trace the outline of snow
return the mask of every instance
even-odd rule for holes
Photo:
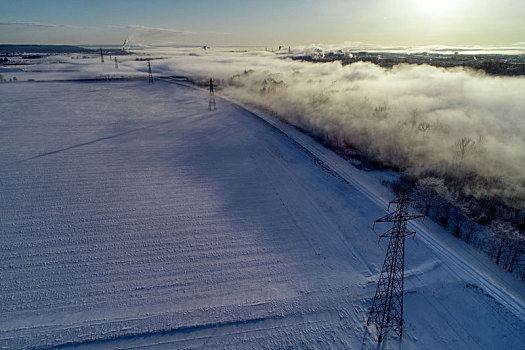
[[[394,195],[380,185],[381,172],[363,172],[292,127],[259,110],[238,104],[226,98],[217,98],[218,111],[209,111],[206,91],[160,81],[148,86],[146,76],[142,81],[13,83],[0,85],[0,185],[0,247],[0,348],[86,347],[91,348],[318,348],[363,349],[376,348],[373,329],[365,325],[388,242],[376,243],[385,226],[370,230],[373,220],[385,214],[386,204]],[[390,333],[381,346],[385,349],[517,349],[525,347],[525,289],[521,283],[430,221],[415,224],[416,240],[407,240],[404,338],[400,340]],[[74,73],[63,72],[63,65],[50,65],[47,72],[27,73],[45,80],[84,78],[100,74],[94,59],[81,61]],[[140,75],[143,63],[133,63],[129,57],[128,77]]]

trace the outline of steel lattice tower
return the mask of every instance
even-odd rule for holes
[[[216,104],[214,94],[214,87],[216,86],[213,82],[212,78],[210,78],[209,85],[210,96],[209,101],[209,110],[216,110]]]
[[[147,63],[148,61],[148,76],[149,74],[148,83],[150,84],[154,84],[154,82],[152,72],[151,66],[151,62],[148,58]]]
[[[404,255],[405,237],[409,235],[415,235],[415,231],[409,231],[407,228],[407,221],[425,216],[408,212],[408,205],[415,200],[408,197],[407,191],[403,191],[402,193],[389,203],[389,209],[391,204],[398,204],[395,211],[381,218],[374,221],[374,225],[379,222],[393,222],[393,227],[388,231],[379,237],[379,241],[384,237],[390,237],[390,240],[373,302],[367,322],[367,326],[373,323],[376,327],[378,338],[378,343],[381,343],[385,334],[392,328],[396,331],[400,338],[402,338],[403,314],[404,272]]]

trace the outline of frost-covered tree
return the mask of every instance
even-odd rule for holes
[[[442,187],[444,187],[444,180],[434,177],[427,177],[418,180],[416,186],[417,189],[423,193],[424,199],[424,204],[425,216],[428,216],[433,203],[435,201],[437,193],[440,192]]]
[[[525,237],[523,233],[517,230],[512,230],[509,234],[507,249],[507,255],[505,261],[504,268],[508,270],[511,274],[514,271],[517,260],[518,257],[522,254],[525,247]]]
[[[444,228],[447,228],[450,219],[452,207],[457,204],[457,193],[451,191],[443,184],[436,184],[435,190],[437,194],[440,198],[443,203],[442,208],[442,213],[441,220],[443,224]],[[436,218],[439,218],[439,214],[436,214]]]
[[[503,253],[506,247],[510,247],[509,256],[512,251],[512,247],[515,240],[517,234],[515,228],[507,222],[505,222],[498,220],[494,220],[490,225],[490,232],[492,240],[491,258],[495,263],[499,265],[502,260]]]

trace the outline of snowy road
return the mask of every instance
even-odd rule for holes
[[[208,112],[205,92],[163,83],[148,86],[142,82],[110,83],[35,83],[0,85],[1,210],[0,215],[0,347],[11,348],[91,347],[98,348],[375,348],[375,342],[364,325],[386,246],[377,246],[377,234],[369,229],[373,220],[384,214],[383,202],[391,196],[368,177],[293,129],[285,131],[292,139],[240,107],[219,98],[217,112]],[[464,267],[484,260],[447,237],[436,238],[431,224],[422,238],[407,243],[406,326],[403,342],[387,337],[383,348],[421,349],[426,348],[524,348],[523,287],[487,264],[479,267],[478,276],[487,276],[485,284]],[[450,254],[462,254],[459,267],[452,265]],[[495,286],[498,282],[506,289],[502,292]]]

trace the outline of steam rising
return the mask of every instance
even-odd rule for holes
[[[339,62],[318,64],[288,60],[267,52],[246,53],[203,53],[179,56],[168,64],[173,71],[184,71],[194,77],[206,78],[211,76],[220,80],[223,93],[243,102],[270,109],[286,121],[321,136],[333,145],[354,147],[373,159],[404,170],[409,168],[422,176],[426,174],[440,174],[463,179],[463,191],[477,196],[494,195],[502,196],[518,207],[523,207],[525,195],[525,79],[521,77],[495,77],[462,68],[442,69],[429,66],[400,65],[388,70],[372,64],[360,62],[343,67]]]

